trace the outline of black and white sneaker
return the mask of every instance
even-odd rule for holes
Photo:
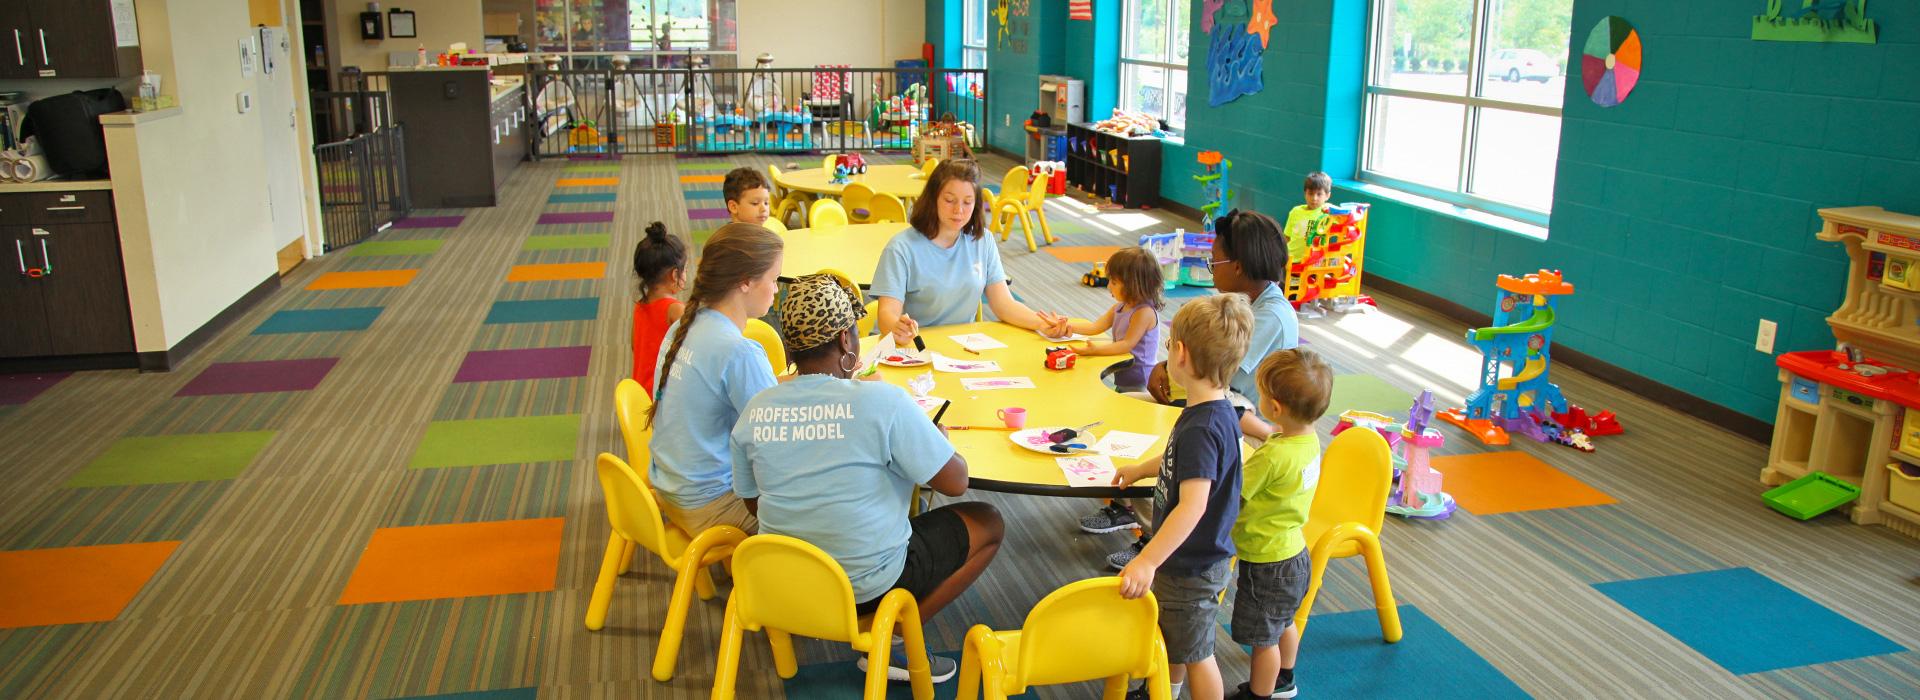
[[[1139,521],[1132,510],[1117,502],[1112,502],[1096,512],[1081,518],[1079,522],[1082,531],[1093,534],[1103,534],[1138,527]]]
[[[1298,691],[1296,686],[1291,682],[1276,686],[1275,692],[1269,696],[1261,696],[1250,690],[1250,683],[1243,683],[1239,685],[1236,693],[1227,696],[1227,700],[1264,700],[1268,698],[1281,699],[1288,699],[1296,697]]]
[[[1115,571],[1122,571],[1141,552],[1147,541],[1146,537],[1139,538],[1126,548],[1110,554],[1107,559],[1110,568]]]
[[[887,676],[889,681],[906,682],[910,679],[904,642],[895,642],[891,647],[889,665]],[[945,657],[929,654],[929,666],[932,683],[944,683],[956,675],[958,666],[956,662]],[[863,654],[856,662],[857,667],[864,673],[868,667],[867,657]]]

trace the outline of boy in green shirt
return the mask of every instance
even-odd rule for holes
[[[1327,203],[1330,198],[1332,182],[1330,176],[1323,172],[1315,171],[1307,175],[1303,183],[1303,204],[1295,207],[1290,211],[1283,229],[1289,254],[1288,259],[1290,263],[1297,264],[1303,261],[1307,253],[1309,238],[1327,214]]]
[[[1332,387],[1330,367],[1318,354],[1302,347],[1270,353],[1255,372],[1261,395],[1259,409],[1277,431],[1246,460],[1243,471],[1242,506],[1231,531],[1240,562],[1231,628],[1233,641],[1253,647],[1250,679],[1230,698],[1292,698],[1298,693],[1293,677],[1300,636],[1292,620],[1309,586],[1311,566],[1302,530],[1310,509],[1320,473],[1320,443],[1313,423],[1327,411]]]

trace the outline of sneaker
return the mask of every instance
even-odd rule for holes
[[[1226,700],[1264,700],[1264,698],[1250,690],[1250,683],[1240,683],[1237,692],[1228,696]],[[1297,687],[1291,683],[1277,686],[1275,692],[1265,698],[1276,698],[1285,699],[1297,697]]]
[[[1125,700],[1150,700],[1151,696],[1146,683],[1143,683],[1128,690],[1125,696]],[[1175,684],[1171,686],[1171,690],[1170,697],[1179,700],[1184,689],[1184,683],[1182,684]]]
[[[1146,542],[1146,538],[1140,538],[1126,548],[1111,554],[1106,558],[1110,568],[1116,571],[1124,570],[1127,565],[1136,557],[1144,547]]]
[[[1081,530],[1093,534],[1104,534],[1137,527],[1140,523],[1131,509],[1117,502],[1113,502],[1105,506],[1095,513],[1082,517],[1079,522]]]
[[[904,642],[896,642],[891,646],[889,666],[887,676],[889,681],[902,682],[910,680],[906,662],[907,657]],[[956,675],[958,666],[956,662],[945,657],[929,654],[929,666],[932,683],[944,683]],[[868,667],[867,657],[863,655],[855,662],[861,672],[865,673]]]

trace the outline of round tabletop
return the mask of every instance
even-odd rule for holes
[[[925,178],[918,167],[910,165],[871,165],[864,174],[850,176],[850,182],[858,182],[866,185],[878,193],[890,194],[908,202],[919,197],[924,190]],[[776,180],[777,184],[786,188],[811,193],[838,196],[842,194],[845,185],[831,183],[831,173],[821,167],[780,172]]]
[[[900,223],[879,223],[805,229],[793,229],[781,234],[786,243],[780,281],[790,282],[799,276],[813,274],[823,269],[831,268],[847,274],[863,289],[870,287],[873,275],[885,246],[895,235],[910,227]]]
[[[1101,370],[1128,358],[1124,356],[1079,356],[1073,369],[1057,371],[1044,368],[1045,349],[1063,344],[1042,339],[1036,332],[997,322],[921,328],[921,336],[929,350],[960,360],[984,359],[999,362],[1001,373],[963,373],[933,372],[935,386],[929,396],[952,401],[941,422],[948,426],[1002,426],[995,412],[1003,407],[1024,407],[1028,413],[1027,428],[1076,427],[1103,420],[1092,432],[1099,436],[1112,429],[1157,437],[1140,458],[1111,458],[1116,468],[1134,464],[1160,454],[1181,409],[1131,398],[1115,392],[1101,381]],[[1009,431],[1003,430],[950,430],[949,438],[968,462],[971,488],[1001,492],[1055,496],[1097,498],[1150,496],[1155,479],[1148,478],[1129,488],[1070,486],[1055,456],[1035,452],[1013,444]],[[966,391],[961,379],[1027,377],[1036,388]],[[1009,347],[968,353],[951,336],[984,333]],[[883,381],[903,386],[914,377],[932,370],[930,366],[902,368],[883,366],[879,369]]]

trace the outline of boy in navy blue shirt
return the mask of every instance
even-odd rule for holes
[[[1157,474],[1154,496],[1155,536],[1122,571],[1121,595],[1135,599],[1152,590],[1160,609],[1159,625],[1166,644],[1175,697],[1190,676],[1194,700],[1216,700],[1224,696],[1224,685],[1213,654],[1218,599],[1228,582],[1229,560],[1235,550],[1231,532],[1240,504],[1241,465],[1239,420],[1225,390],[1249,344],[1254,318],[1248,299],[1241,294],[1222,294],[1185,303],[1172,322],[1167,366],[1174,379],[1188,390],[1188,402],[1174,427],[1162,457],[1120,469],[1114,483],[1124,486]]]

